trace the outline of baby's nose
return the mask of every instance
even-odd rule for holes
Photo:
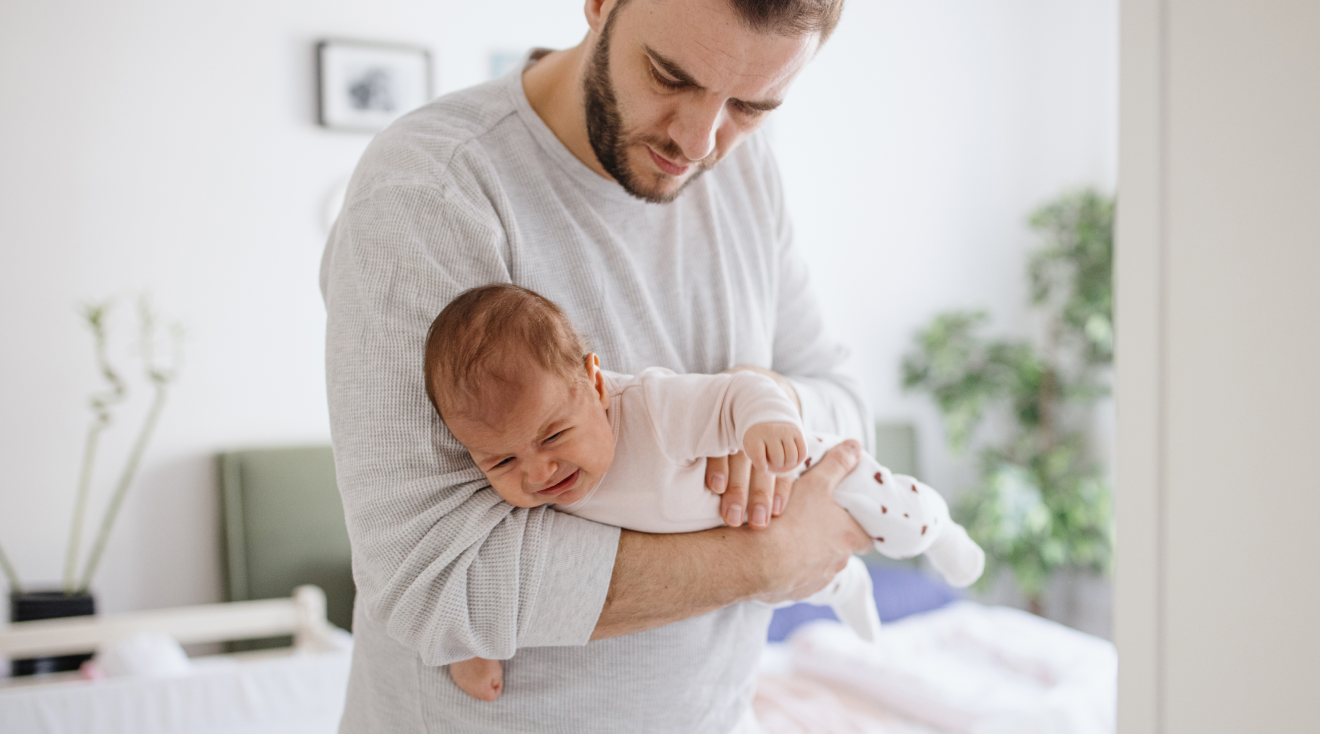
[[[536,484],[541,484],[547,481],[554,476],[558,469],[558,465],[557,461],[551,460],[537,462],[529,476],[532,482]]]

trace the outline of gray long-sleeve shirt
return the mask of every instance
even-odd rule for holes
[[[760,365],[791,377],[801,397],[806,427],[869,439],[870,418],[856,383],[841,372],[847,353],[827,333],[792,239],[775,165],[763,135],[754,135],[669,205],[646,204],[591,171],[565,148],[530,107],[517,74],[448,95],[397,121],[373,141],[358,165],[323,259],[321,285],[328,311],[327,378],[333,441],[358,590],[353,667],[342,732],[724,732],[731,730],[754,692],[756,664],[768,621],[767,606],[744,604],[634,635],[588,643],[609,586],[620,530],[543,508],[517,509],[500,500],[427,403],[422,380],[423,341],[431,320],[455,295],[489,282],[512,282],[540,292],[560,305],[611,369],[635,373],[655,365],[681,372],[714,373],[738,364]],[[474,656],[507,659],[505,693],[495,704],[471,700],[451,683],[443,664]]]

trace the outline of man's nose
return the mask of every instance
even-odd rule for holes
[[[669,134],[689,161],[699,161],[710,155],[715,149],[717,132],[723,120],[724,106],[722,101],[716,99],[706,100],[688,100],[678,112],[670,126]]]

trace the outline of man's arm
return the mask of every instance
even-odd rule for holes
[[[769,216],[773,217],[773,233],[779,279],[772,364],[766,367],[742,366],[733,369],[748,369],[774,377],[798,404],[804,429],[855,438],[868,450],[874,445],[874,423],[860,384],[851,371],[847,349],[830,334],[810,283],[808,269],[794,245],[794,235],[774,157],[762,135],[756,135],[744,144],[752,146],[761,165]],[[731,526],[739,524],[745,515],[753,528],[767,527],[770,517],[779,517],[793,493],[793,484],[751,471],[748,462],[740,456],[708,462],[707,487],[721,495],[721,514]]]
[[[591,639],[601,639],[634,633],[700,615],[740,601],[757,600],[771,603],[803,598],[825,587],[844,566],[851,554],[868,551],[873,542],[851,516],[832,500],[833,487],[857,464],[861,446],[851,440],[832,450],[797,481],[793,510],[761,532],[743,528],[718,528],[695,533],[659,535],[622,531],[609,590]]]
[[[779,261],[779,287],[773,359],[770,369],[790,380],[799,402],[804,426],[809,431],[825,432],[856,439],[869,450],[874,444],[874,424],[861,385],[852,372],[849,351],[831,332],[824,319],[816,293],[811,286],[808,267],[796,246],[792,224],[785,205],[777,167],[772,155],[767,151],[767,183],[776,212],[776,233]]]
[[[431,320],[455,295],[475,285],[510,281],[503,232],[494,213],[481,211],[479,197],[462,198],[464,192],[481,187],[447,185],[443,177],[414,175],[395,184],[397,174],[372,169],[367,156],[332,235],[321,273],[327,311],[327,387],[338,480],[353,551],[354,576],[366,613],[428,664],[437,665],[471,657],[509,658],[519,646],[580,645],[588,641],[607,593],[620,530],[541,508],[516,509],[501,501],[426,400],[422,375],[423,344]],[[378,157],[403,158],[395,150]]]

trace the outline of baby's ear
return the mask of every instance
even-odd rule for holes
[[[609,401],[605,383],[603,373],[600,369],[600,362],[598,356],[594,353],[589,353],[584,358],[584,364],[587,373],[588,379],[596,393],[603,407],[608,408]]]

